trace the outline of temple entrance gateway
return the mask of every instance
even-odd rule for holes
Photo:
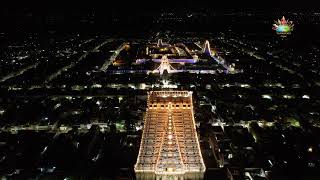
[[[202,179],[205,171],[205,166],[203,161],[194,120],[193,109],[192,92],[188,91],[152,91],[148,93],[147,111],[146,111],[144,128],[139,153],[135,167],[136,178],[139,180],[191,180]]]

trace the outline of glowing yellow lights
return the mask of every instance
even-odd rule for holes
[[[175,170],[172,168],[167,168],[168,173],[169,172],[173,172]]]
[[[308,152],[313,152],[313,148],[311,147],[309,147],[308,150]]]
[[[201,180],[205,171],[205,166],[202,157],[199,143],[195,126],[192,104],[192,92],[186,91],[152,91],[148,93],[148,105],[145,118],[146,118],[137,162],[135,165],[135,171],[137,179],[154,179],[154,177],[158,177],[161,179],[167,179],[172,177],[174,179],[184,177],[186,174]],[[191,107],[189,108],[182,108],[184,107]]]

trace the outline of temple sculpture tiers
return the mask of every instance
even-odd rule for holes
[[[198,180],[203,179],[205,168],[201,153],[194,119],[192,95],[192,92],[188,91],[152,91],[148,93],[148,100],[144,128],[141,141],[139,154],[134,168],[135,170],[137,180]]]

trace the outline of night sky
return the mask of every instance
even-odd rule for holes
[[[217,10],[227,10],[231,8],[242,9],[254,9],[261,10],[278,9],[276,8],[285,9],[294,9],[298,8],[309,9],[317,9],[317,0],[305,0],[301,1],[287,0],[221,0],[149,0],[117,0],[113,1],[109,0],[91,0],[82,1],[70,0],[66,1],[56,0],[42,1],[38,0],[28,1],[22,1],[14,0],[12,1],[6,1],[2,2],[1,7],[2,10],[8,9],[13,11],[18,10],[27,9],[33,11],[79,11],[89,9],[95,9],[101,11],[120,13],[127,11],[138,13],[142,13],[145,11],[156,11],[162,9],[174,8],[175,9],[185,9],[185,8],[190,10],[200,8],[211,8]]]
[[[317,10],[316,0],[291,1],[287,0],[282,1],[270,0],[265,0],[261,1],[255,0],[195,0],[145,0],[132,1],[126,0],[116,0],[112,1],[108,0],[100,1],[96,0],[84,1],[77,1],[73,0],[63,1],[59,0],[53,1],[41,1],[37,0],[33,1],[21,1],[13,0],[2,2],[0,9],[0,21],[2,24],[2,31],[12,32],[15,31],[22,31],[30,29],[33,31],[41,31],[51,27],[47,25],[52,23],[64,28],[72,23],[79,23],[82,17],[86,17],[93,16],[95,23],[100,23],[107,29],[110,21],[115,17],[121,17],[120,23],[124,23],[127,30],[130,30],[130,26],[127,26],[127,22],[136,20],[140,21],[140,17],[150,17],[158,15],[162,12],[168,11],[180,13],[205,12],[203,13],[214,12],[218,13],[239,12],[265,12],[266,15],[270,12],[281,12],[278,14],[285,14],[286,11],[298,11],[308,12],[311,10]],[[124,18],[125,22],[122,21]]]

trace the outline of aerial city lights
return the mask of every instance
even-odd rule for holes
[[[68,7],[36,10],[36,6],[30,6],[30,10],[17,4],[15,8],[1,6],[0,16],[3,20],[0,35],[0,179],[65,179],[198,180],[320,180],[320,32],[320,9],[304,11],[293,9],[283,10],[276,4],[275,9],[255,10],[240,9],[221,10],[219,3],[228,1],[188,2],[174,4],[178,1],[146,3],[153,7],[148,9],[141,5],[134,7],[139,1],[131,1],[132,6],[124,9],[124,1],[118,1],[120,6],[101,6],[100,10],[88,7],[78,9],[77,2]],[[96,3],[88,2],[86,6]],[[155,10],[161,5],[161,10]]]

